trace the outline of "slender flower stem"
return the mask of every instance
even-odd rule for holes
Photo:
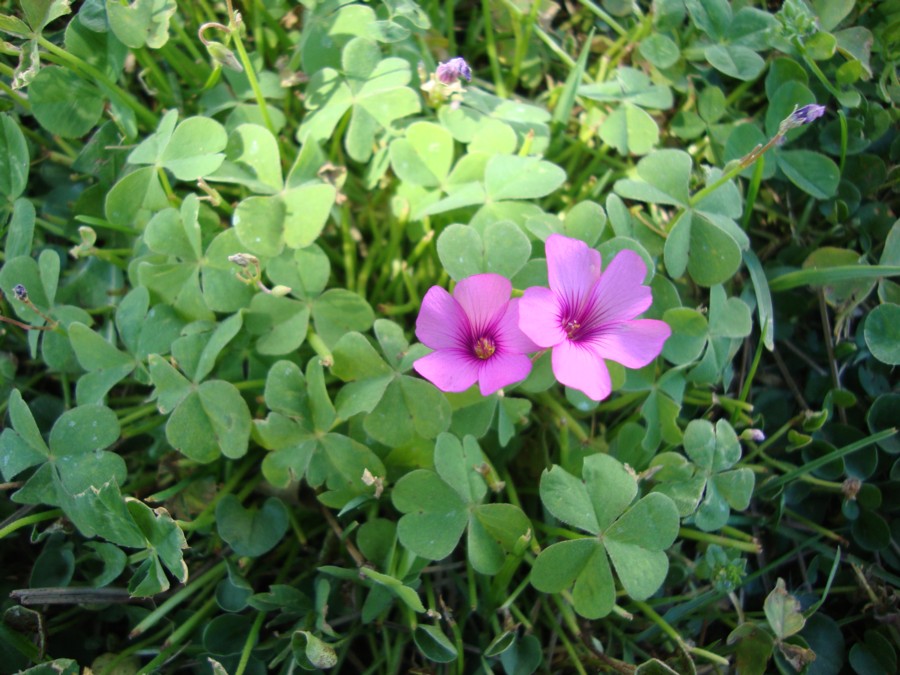
[[[248,82],[254,93],[264,123],[267,129],[277,138],[277,134],[269,113],[266,102],[258,81],[253,65],[245,48],[240,33],[240,28],[235,20],[236,16],[233,9],[231,0],[227,0],[231,32],[238,55],[247,77]]]
[[[485,42],[497,95],[501,98],[505,98],[507,95],[506,87],[502,75],[496,45],[491,12],[491,3],[487,0],[482,0],[482,9],[484,25]]]
[[[690,539],[707,543],[716,544],[751,553],[759,553],[761,548],[758,542],[751,542],[741,541],[723,536],[699,531],[689,528],[683,527],[679,529],[679,536],[685,539]]]

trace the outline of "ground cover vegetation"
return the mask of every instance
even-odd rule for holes
[[[42,673],[263,672],[426,673],[897,673],[900,519],[900,390],[900,224],[898,210],[900,3],[896,0],[482,0],[304,0],[19,0],[0,12],[0,290],[0,476],[0,671]]]

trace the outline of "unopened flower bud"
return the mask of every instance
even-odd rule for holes
[[[81,238],[82,245],[86,247],[91,247],[95,245],[97,238],[96,230],[88,226],[81,226],[77,229]]]
[[[273,296],[277,297],[281,297],[285,296],[290,293],[292,289],[290,287],[283,285],[277,285],[272,288],[270,292]]]
[[[766,437],[763,431],[758,429],[746,429],[740,434],[740,439],[746,441],[751,441],[757,443],[764,441]]]
[[[252,257],[247,254],[241,253],[238,253],[228,256],[228,260],[233,263],[241,267],[246,267],[250,264],[251,260],[249,259]]]
[[[809,104],[796,109],[785,119],[781,123],[779,127],[778,136],[782,136],[791,130],[805,125],[810,123],[824,115],[826,108],[825,106],[816,104]]]
[[[216,41],[211,41],[205,44],[207,50],[214,63],[237,72],[243,72],[243,67],[239,60],[235,57],[234,53],[223,44]]]

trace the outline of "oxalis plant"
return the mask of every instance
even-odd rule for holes
[[[900,415],[900,226],[898,222],[900,3],[893,0],[692,0],[541,2],[106,0],[20,0],[0,13],[0,290],[0,411],[0,562],[3,572],[0,672],[409,673],[890,673],[898,670]]]

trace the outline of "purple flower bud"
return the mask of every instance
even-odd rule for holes
[[[826,106],[815,104],[808,104],[797,109],[791,114],[790,119],[794,125],[802,125],[807,124],[823,116],[826,110]]]
[[[467,81],[471,81],[471,69],[463,57],[456,57],[444,63],[444,61],[438,65],[436,72],[437,79],[442,83],[446,85],[450,85],[457,81],[462,77]]]
[[[13,289],[16,299],[23,302],[27,301],[28,297],[27,289],[21,284],[16,284]]]
[[[780,123],[778,134],[779,139],[778,143],[781,144],[784,135],[791,130],[805,125],[823,116],[826,110],[826,106],[815,104],[809,104],[796,109],[786,118]]]

